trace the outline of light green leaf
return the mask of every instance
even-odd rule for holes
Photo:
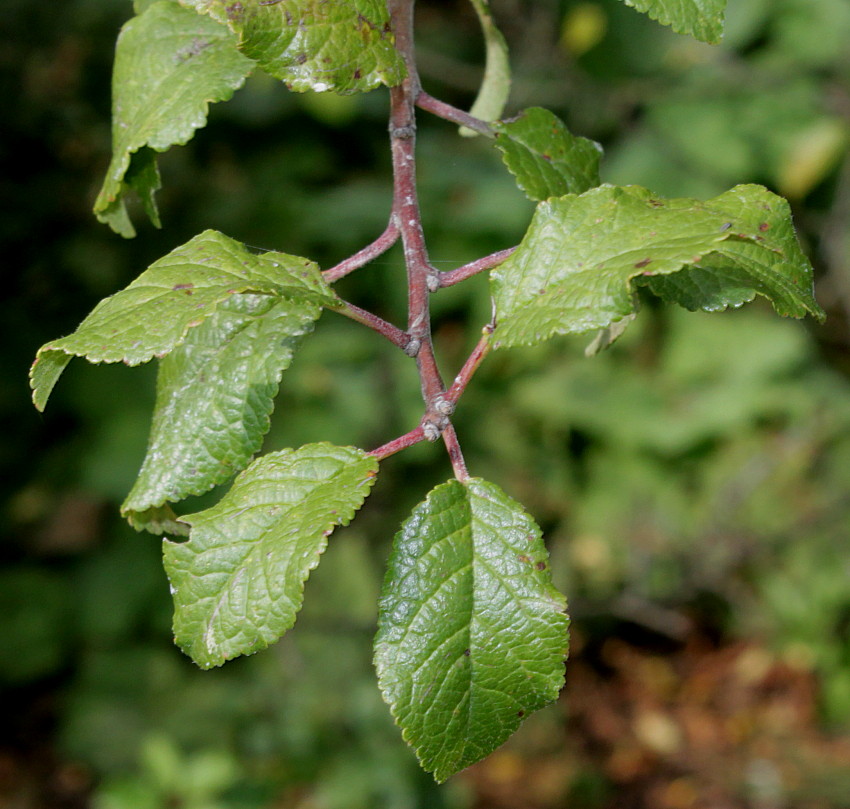
[[[250,0],[234,3],[229,0],[180,0],[181,3],[224,23],[239,36],[241,52],[257,61],[263,70],[286,83],[290,89],[301,92],[307,91],[349,93],[371,90],[382,83],[391,87],[399,84],[404,76],[403,60],[395,48],[386,3],[382,0],[346,0],[335,2],[320,0],[281,0],[277,2]]]
[[[761,187],[746,184],[706,202],[689,199],[660,199],[644,188],[602,186],[580,195],[569,195],[540,203],[526,237],[513,255],[491,274],[497,318],[493,347],[536,344],[556,334],[580,333],[603,328],[636,312],[635,285],[648,285],[661,295],[691,308],[715,309],[739,305],[757,293],[769,298],[779,314],[801,317],[809,313],[821,318],[823,314],[812,294],[812,268],[796,241],[787,202]],[[692,272],[673,281],[660,278],[685,270]],[[712,277],[711,285],[705,284],[706,273]]]
[[[240,471],[259,448],[269,426],[269,418],[283,371],[287,368],[302,337],[311,330],[322,309],[311,301],[282,299],[266,295],[242,294],[229,297],[204,323],[188,332],[186,339],[161,362],[157,382],[157,399],[147,454],[137,480],[121,510],[137,521],[136,513],[205,492]],[[168,530],[168,524],[150,525]]]
[[[502,152],[504,162],[516,179],[518,185],[530,199],[537,201],[570,193],[581,193],[600,184],[599,173],[601,147],[593,141],[572,135],[561,120],[547,109],[530,107],[515,118],[495,124],[497,148]]]
[[[700,40],[711,43],[718,43],[722,37],[726,0],[623,0],[626,4],[644,13],[661,23],[669,26],[679,33],[689,34]]]
[[[523,717],[556,698],[562,685],[568,637],[565,599],[552,585],[540,530],[519,504],[507,497],[496,485],[473,478],[465,483],[454,480],[437,487],[415,510],[396,536],[380,604],[379,629],[375,644],[375,661],[381,689],[406,740],[413,746],[423,766],[440,781],[489,754],[517,728]]]
[[[124,26],[118,38],[113,76],[113,157],[94,209],[98,219],[126,238],[136,235],[126,210],[125,196],[128,189],[136,190],[154,224],[159,225],[153,194],[160,186],[153,150],[161,152],[176,144],[185,144],[197,129],[205,126],[209,103],[229,99],[253,68],[254,62],[238,52],[236,37],[226,27],[170,2],[155,2]]]
[[[227,495],[214,508],[181,518],[192,527],[189,541],[178,543],[164,540],[164,562],[175,602],[174,629],[176,642],[201,668],[211,668],[239,655],[255,653],[278,640],[294,623],[303,598],[304,583],[317,564],[335,525],[346,525],[367,496],[377,470],[377,461],[361,450],[322,443],[267,454],[254,462],[237,478]]]
[[[510,93],[511,75],[508,47],[503,35],[496,26],[491,13],[488,0],[471,0],[481,26],[485,41],[486,52],[484,77],[478,94],[469,113],[475,117],[488,122],[496,120],[502,115]],[[460,134],[467,137],[476,136],[477,132],[461,126]]]
[[[125,511],[124,515],[132,527],[139,531],[145,531],[158,535],[167,534],[181,536],[189,536],[189,527],[180,520],[168,503],[139,511]]]
[[[44,410],[49,396],[56,382],[72,358],[72,355],[59,351],[50,350],[51,344],[47,344],[40,349],[30,369],[29,376],[30,385],[33,392],[32,396],[35,407],[40,411]]]
[[[214,313],[217,306],[234,294],[250,291],[283,296],[333,307],[337,300],[323,282],[318,267],[307,259],[274,252],[257,255],[249,253],[245,246],[215,231],[205,231],[156,262],[125,289],[100,302],[73,334],[48,343],[40,349],[31,372],[34,404],[42,410],[55,383],[71,356],[83,356],[93,363],[121,361],[132,366],[166,355],[182,342],[190,328],[198,326]]]
[[[584,353],[586,357],[591,357],[596,355],[608,348],[619,339],[636,317],[636,312],[622,318],[597,331],[593,339],[585,348]]]

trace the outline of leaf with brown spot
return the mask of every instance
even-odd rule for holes
[[[601,186],[579,195],[571,194],[541,202],[525,238],[516,251],[491,274],[497,324],[494,333],[495,347],[536,344],[556,334],[580,333],[607,328],[634,315],[637,310],[637,287],[646,286],[661,297],[690,309],[716,310],[739,305],[760,294],[769,299],[781,315],[823,317],[823,313],[813,296],[812,267],[798,245],[787,203],[763,187],[745,184],[706,202],[690,199],[659,200],[644,188]]]

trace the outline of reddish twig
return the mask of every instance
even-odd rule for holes
[[[343,277],[349,273],[367,264],[390,249],[398,239],[400,234],[395,222],[392,218],[384,231],[376,240],[353,255],[321,273],[326,283],[332,283]]]
[[[402,450],[421,442],[425,439],[425,433],[421,424],[414,429],[394,440],[367,453],[380,461]]]
[[[516,246],[489,255],[450,271],[440,273],[438,279],[440,288],[447,287],[459,283],[480,272],[492,269],[502,263],[516,251]]]
[[[334,310],[345,316],[370,328],[385,337],[403,350],[408,351],[411,343],[411,336],[397,327],[368,311],[342,300],[343,308]]]
[[[326,279],[333,280],[371,260],[400,237],[402,243],[408,283],[408,333],[403,332],[372,314],[347,304],[343,313],[382,333],[416,359],[422,393],[426,408],[420,426],[369,453],[380,460],[423,440],[434,441],[442,435],[457,479],[467,481],[469,476],[458,440],[450,419],[457,399],[489,350],[489,337],[493,327],[488,327],[447,394],[433,351],[429,302],[430,293],[497,264],[504,260],[512,251],[503,251],[442,275],[430,263],[421,222],[416,182],[415,136],[416,132],[415,105],[419,105],[449,120],[490,136],[494,134],[487,124],[422,92],[413,55],[413,0],[388,0],[396,47],[405,60],[407,75],[401,85],[390,89],[390,133],[393,173],[393,205],[390,225],[379,239],[356,255],[326,272]]]
[[[453,408],[469,382],[491,349],[490,337],[495,327],[491,324],[484,327],[482,336],[459,372],[451,386],[445,394],[444,399]]]
[[[438,271],[429,263],[421,222],[416,183],[415,136],[416,129],[414,100],[421,92],[413,54],[413,3],[409,0],[390,0],[389,5],[397,48],[405,60],[407,75],[401,85],[390,89],[390,130],[394,186],[393,217],[401,235],[408,280],[408,329],[411,339],[411,354],[415,348],[423,398],[426,404],[426,419],[434,410],[434,404],[445,390],[435,360],[431,338],[429,300],[430,291],[437,288]]]
[[[464,482],[468,481],[470,477],[454,427],[449,423],[443,431],[442,436],[456,477],[459,481]]]
[[[469,114],[458,108],[439,100],[420,90],[415,100],[417,106],[434,114],[439,117],[467,128],[487,137],[494,138],[495,133],[491,126],[486,122]]]

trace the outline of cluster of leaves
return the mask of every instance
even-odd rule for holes
[[[156,406],[147,457],[122,510],[135,527],[155,533],[188,534],[188,541],[164,541],[165,564],[175,601],[174,633],[179,645],[204,669],[269,646],[294,624],[304,585],[336,526],[347,525],[364,501],[390,445],[371,452],[321,442],[251,458],[259,450],[284,370],[324,308],[377,324],[338,297],[331,285],[342,273],[286,253],[255,253],[223,234],[207,230],[150,266],[134,283],[99,304],[74,333],[42,347],[31,372],[35,404],[41,409],[71,357],[133,365],[160,359]],[[811,267],[797,244],[787,203],[760,186],[739,186],[708,201],[664,199],[644,188],[600,185],[596,144],[572,135],[555,115],[538,107],[499,121],[509,82],[504,43],[483,0],[475,2],[488,44],[488,68],[474,116],[431,103],[431,110],[491,138],[523,192],[538,205],[527,234],[516,249],[428,279],[433,292],[479,270],[490,269],[494,314],[468,367],[470,376],[488,349],[538,344],[555,335],[597,332],[593,350],[609,344],[636,315],[643,288],[690,310],[717,311],[765,296],[783,316],[822,315],[811,293]],[[424,766],[440,781],[489,753],[517,727],[523,717],[558,695],[567,647],[565,600],[553,587],[540,530],[520,505],[493,484],[470,476],[455,462],[456,478],[432,490],[397,533],[382,596],[375,659],[382,691]],[[394,19],[382,2],[291,3],[162,0],[136,3],[137,13],[119,37],[114,76],[113,159],[95,209],[98,217],[124,236],[134,235],[124,199],[134,191],[154,223],[159,223],[154,194],[160,184],[154,153],[187,141],[205,122],[209,102],[226,100],[252,71],[263,71],[296,91],[354,93],[386,84],[412,104],[419,101],[412,53],[396,47]],[[657,2],[629,3],[675,29],[712,42],[720,37],[724,2]],[[436,397],[426,392],[423,421],[398,448],[447,431],[453,404],[442,386]],[[176,516],[171,505],[229,480],[239,475],[219,504],[199,513]],[[382,323],[376,329],[414,356],[413,336]],[[401,222],[394,208],[390,226],[404,242],[417,222]]]

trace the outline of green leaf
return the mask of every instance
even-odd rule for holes
[[[711,43],[717,43],[722,39],[726,0],[623,0],[626,4],[644,13],[661,23],[669,26],[678,33],[689,34],[700,40]]]
[[[759,186],[743,185],[734,188],[711,201],[711,205],[729,215],[732,226],[730,237],[696,267],[688,268],[674,277],[646,276],[645,283],[653,292],[690,310],[716,311],[731,306],[739,306],[753,298],[756,293],[769,299],[778,313],[783,316],[802,317],[809,313],[823,319],[824,314],[812,295],[812,269],[796,238],[790,208],[786,201]]]
[[[97,218],[125,237],[136,235],[126,210],[125,196],[129,188],[137,192],[154,224],[159,225],[153,194],[160,186],[153,150],[161,152],[176,144],[185,144],[197,129],[205,126],[209,103],[229,99],[253,68],[255,63],[238,52],[236,37],[226,27],[170,2],[156,2],[124,26],[118,39],[113,76],[113,157],[94,207]]]
[[[287,368],[302,337],[311,330],[322,309],[314,303],[298,299],[281,299],[266,295],[243,294],[230,296],[202,325],[190,330],[185,340],[161,362],[157,384],[157,399],[147,454],[136,482],[121,511],[132,514],[204,492],[240,471],[259,448],[269,427],[269,418],[283,371]],[[167,522],[149,526],[169,530]]]
[[[275,252],[253,255],[241,244],[215,231],[205,231],[156,262],[125,289],[100,302],[73,334],[48,343],[40,349],[31,372],[34,404],[42,411],[52,388],[71,356],[83,356],[93,363],[121,361],[132,366],[166,355],[184,340],[190,328],[200,325],[215,312],[217,306],[235,294],[249,291],[284,296],[333,307],[337,300],[324,284],[317,266],[308,260]]]
[[[812,269],[796,239],[787,202],[759,186],[744,185],[706,202],[689,199],[660,199],[644,188],[602,186],[580,195],[569,195],[540,203],[526,237],[513,255],[491,274],[497,318],[493,347],[536,344],[556,334],[580,333],[603,328],[636,312],[635,286],[648,285],[664,297],[691,308],[711,310],[739,305],[757,293],[769,298],[779,314],[801,317],[808,313],[820,318],[824,315],[812,294]],[[661,277],[688,270],[673,281]]]
[[[389,86],[399,85],[404,76],[403,60],[395,48],[385,0],[346,0],[342,2],[327,2],[323,0],[282,0],[264,3],[260,0],[245,0],[235,3],[225,0],[180,0],[180,2],[225,24],[239,36],[242,53],[257,61],[264,71],[285,82],[290,89],[301,92],[307,91],[349,93],[371,90],[382,83]]]
[[[504,162],[516,179],[518,185],[531,200],[538,201],[571,193],[581,193],[600,184],[599,173],[601,147],[593,141],[572,135],[561,120],[547,109],[530,107],[515,118],[496,123],[496,146],[502,153]]]
[[[167,504],[138,511],[124,511],[124,515],[132,527],[139,531],[146,531],[157,535],[168,534],[188,537],[189,531],[188,525],[184,524],[168,504]],[[126,509],[126,505],[121,509]]]
[[[176,642],[202,669],[217,666],[234,657],[259,651],[278,640],[294,623],[303,598],[304,583],[317,564],[334,526],[347,524],[366,497],[377,472],[377,461],[361,450],[322,443],[267,454],[254,462],[237,478],[227,495],[214,508],[181,518],[192,527],[189,541],[178,543],[164,540],[164,562],[175,602],[174,629]]]
[[[437,487],[414,511],[396,537],[381,600],[375,659],[381,690],[406,738],[424,766],[440,781],[489,754],[517,728],[524,716],[556,698],[562,685],[568,623],[565,599],[552,585],[540,530],[519,504],[507,497],[496,485],[473,478],[464,483],[454,480]]]
[[[498,119],[503,113],[510,92],[511,76],[508,47],[503,35],[496,26],[491,13],[488,0],[470,0],[477,15],[484,35],[486,52],[484,77],[478,94],[469,113],[475,117],[488,122]],[[467,137],[477,135],[477,132],[461,126],[460,133]]]

